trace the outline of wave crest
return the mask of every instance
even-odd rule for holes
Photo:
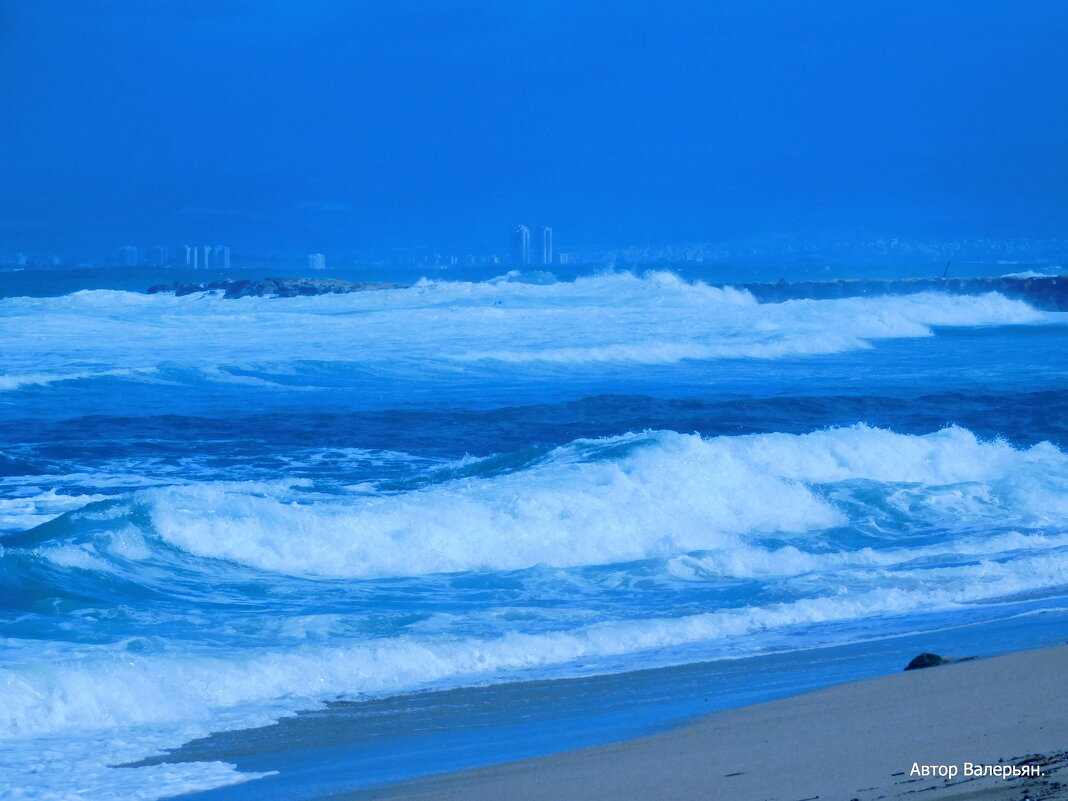
[[[365,577],[518,569],[539,565],[570,567],[669,557],[700,551],[740,552],[764,537],[801,538],[836,527],[858,526],[875,534],[891,516],[907,529],[1051,526],[1068,516],[1068,456],[1046,442],[1021,451],[1002,441],[984,442],[960,427],[915,437],[861,425],[800,435],[782,434],[705,438],[666,431],[573,442],[504,474],[497,471],[498,460],[487,460],[485,474],[468,462],[462,472],[439,471],[440,481],[412,491],[378,490],[364,486],[351,496],[309,496],[306,486],[296,493],[286,485],[200,484],[141,490],[133,496],[150,524],[152,536],[196,556],[223,559],[262,570],[293,575]]]

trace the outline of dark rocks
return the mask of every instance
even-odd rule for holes
[[[974,295],[996,292],[1010,298],[1023,300],[1038,308],[1055,311],[1068,311],[1068,274],[1057,276],[1019,278],[1007,277],[944,278],[887,280],[852,279],[817,281],[731,284],[735,288],[747,290],[761,302],[779,302],[792,299],[820,299],[874,296],[901,295],[936,291],[962,295]],[[172,292],[177,296],[209,291],[221,291],[226,298],[257,297],[290,297],[345,293],[400,288],[404,286],[392,283],[365,283],[331,279],[293,278],[266,278],[259,280],[220,280],[205,284],[180,283],[154,285],[147,290],[149,294]]]
[[[953,660],[931,653],[924,652],[920,654],[911,660],[908,665],[903,669],[906,671],[920,669],[947,664]]]
[[[162,292],[173,292],[177,297],[200,292],[222,292],[224,298],[261,297],[290,297],[335,294],[402,288],[402,285],[389,283],[352,282],[335,279],[282,278],[267,278],[260,280],[243,279],[239,280],[227,279],[219,280],[206,284],[199,284],[176,282],[170,285],[160,284],[149,287],[148,294],[156,294]]]
[[[900,295],[937,291],[963,295],[975,295],[996,292],[1010,298],[1024,300],[1037,308],[1054,311],[1068,311],[1068,274],[1057,276],[1025,277],[995,277],[908,279],[893,280],[851,279],[816,281],[732,284],[735,288],[747,290],[759,300],[765,302],[778,302],[793,299],[822,299],[850,297]]]

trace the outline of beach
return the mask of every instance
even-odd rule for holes
[[[1068,798],[1064,769],[1068,745],[1068,698],[1064,695],[1068,648],[1058,646],[951,664],[843,684],[788,698],[703,716],[673,730],[633,740],[468,771],[361,792],[329,796],[330,801],[406,800],[451,801],[460,799],[554,801],[558,799],[669,801],[723,799],[733,801],[793,801],[833,799],[868,801],[913,797],[943,801]]]

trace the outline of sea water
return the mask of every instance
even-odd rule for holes
[[[808,659],[813,649],[857,646],[934,629],[1024,619],[1013,645],[1048,641],[1048,616],[1068,606],[1068,317],[994,294],[965,297],[939,293],[761,303],[745,292],[668,272],[601,272],[558,279],[547,273],[513,273],[481,280],[421,280],[403,289],[285,299],[156,294],[100,287],[49,295],[47,281],[0,304],[0,798],[151,799],[251,780],[259,775],[220,761],[134,763],[212,732],[251,728],[338,700],[387,699],[415,691],[606,674],[701,662]]]

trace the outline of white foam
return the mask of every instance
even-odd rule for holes
[[[226,559],[265,570],[297,575],[350,576],[409,576],[437,572],[515,569],[541,564],[559,567],[613,563],[709,550],[738,552],[757,534],[799,535],[845,524],[851,516],[827,485],[864,481],[886,483],[886,508],[905,503],[918,521],[936,524],[952,519],[954,526],[986,524],[1040,526],[1062,521],[1068,513],[1068,456],[1046,442],[1021,451],[1003,442],[982,442],[966,430],[953,427],[925,436],[902,435],[864,425],[800,435],[781,434],[710,438],[661,432],[577,442],[555,450],[539,462],[510,474],[456,479],[424,489],[398,493],[369,493],[311,504],[297,504],[291,496],[249,491],[245,485],[195,485],[142,491],[137,498],[148,505],[155,532],[167,542],[196,555]],[[856,504],[847,486],[845,501]]]
[[[527,362],[568,363],[601,362],[667,364],[689,359],[710,360],[729,358],[774,359],[836,353],[869,348],[879,339],[932,337],[932,326],[965,326],[1032,323],[1049,320],[1052,316],[998,295],[972,296],[917,295],[825,300],[796,300],[773,304],[750,305],[721,303],[717,308],[677,308],[671,317],[648,316],[628,318],[625,310],[577,322],[582,344],[567,346],[522,343],[525,347],[495,347],[459,352],[455,358],[467,361],[489,360],[515,364]]]
[[[794,626],[869,618],[874,615],[945,609],[1005,597],[1043,587],[1068,585],[1068,559],[1041,555],[955,566],[880,573],[876,582],[857,588],[846,585],[828,593],[759,607],[748,606],[679,617],[605,621],[569,630],[538,633],[509,632],[492,638],[432,636],[383,639],[352,643],[196,653],[139,654],[100,647],[70,646],[70,657],[55,656],[46,664],[0,666],[0,738],[18,739],[85,732],[137,725],[213,720],[220,710],[232,710],[232,725],[244,726],[284,709],[299,709],[314,701],[343,695],[386,694],[421,688],[439,682],[465,683],[490,679],[502,672],[546,668],[585,659],[610,657],[739,637]]]
[[[142,368],[136,369],[119,368],[90,371],[56,372],[55,373],[31,372],[0,375],[0,391],[13,391],[29,386],[45,386],[56,383],[71,381],[91,380],[103,378],[130,378],[152,373],[155,368]]]
[[[572,443],[511,474],[457,479],[421,490],[296,501],[309,496],[310,482],[224,483],[138,490],[131,499],[75,512],[96,525],[89,541],[46,543],[33,552],[57,565],[109,571],[118,557],[131,563],[152,557],[152,536],[204,556],[217,556],[277,572],[328,575],[407,575],[434,570],[589,564],[655,556],[663,560],[658,582],[761,579],[780,600],[695,613],[601,620],[586,613],[545,615],[539,631],[519,632],[507,616],[471,622],[443,614],[390,638],[349,640],[344,621],[334,613],[269,620],[280,646],[257,647],[192,646],[175,639],[149,651],[108,644],[21,641],[0,653],[0,776],[31,798],[146,799],[249,779],[218,762],[122,770],[118,775],[102,767],[180,744],[210,731],[258,725],[337,696],[374,695],[589,669],[608,660],[632,663],[644,653],[686,662],[672,650],[696,647],[742,654],[760,647],[760,638],[821,624],[1002,602],[1020,594],[1058,592],[1068,585],[1068,456],[1047,443],[1020,450],[1002,442],[983,442],[959,427],[917,437],[857,425],[807,434],[707,438],[659,431]],[[963,534],[946,541],[831,550],[822,544],[826,528],[882,514],[905,515],[912,523],[948,522]],[[132,527],[138,505],[149,512],[154,526],[143,535]]]
[[[105,499],[104,495],[66,495],[54,488],[46,491],[6,498],[0,498],[0,532],[26,530],[55,518],[65,512],[80,508],[88,503]],[[32,476],[31,481],[40,482],[43,476]]]
[[[978,534],[956,538],[949,542],[910,548],[878,549],[867,547],[852,550],[812,552],[793,546],[774,547],[750,546],[683,555],[669,559],[665,565],[667,573],[673,577],[690,581],[713,581],[724,578],[764,579],[775,578],[789,578],[819,573],[823,581],[832,582],[849,572],[857,576],[865,575],[869,568],[900,568],[907,565],[946,561],[958,557],[965,560],[994,559],[1016,552],[1038,553],[1068,548],[1068,532],[1057,534],[1026,534],[1019,532],[1008,532],[1003,534]]]
[[[153,552],[145,542],[142,534],[136,527],[127,524],[106,533],[89,542],[44,544],[37,549],[38,554],[58,566],[103,572],[114,572],[114,558],[130,561],[141,562],[151,558]]]
[[[1040,272],[1032,269],[1020,272],[1011,273],[1002,275],[1003,278],[1016,278],[1020,279],[1037,278],[1050,278],[1059,277],[1060,273],[1055,269],[1047,272]]]
[[[85,740],[60,738],[22,743],[6,743],[0,755],[0,799],[26,801],[153,801],[162,797],[215,789],[273,774],[269,773],[240,773],[231,765],[220,762],[166,763],[142,767],[117,769],[110,766],[140,759],[158,738],[157,732],[149,731],[131,733],[132,738],[140,738],[138,742],[103,743],[100,738]]]
[[[758,304],[750,293],[685,281],[669,273],[650,273],[640,278],[625,272],[541,285],[515,282],[425,282],[408,289],[286,299],[153,295],[91,290],[60,298],[12,298],[0,300],[0,338],[10,346],[0,358],[0,390],[104,377],[141,381],[218,381],[291,389],[308,380],[299,365],[334,365],[338,376],[463,370],[473,363],[568,367],[609,363],[669,364],[681,361],[745,358],[780,359],[864,349],[881,339],[931,336],[934,327],[1056,323],[1068,315],[1037,311],[1023,302],[996,295],[958,296],[935,293]]]

